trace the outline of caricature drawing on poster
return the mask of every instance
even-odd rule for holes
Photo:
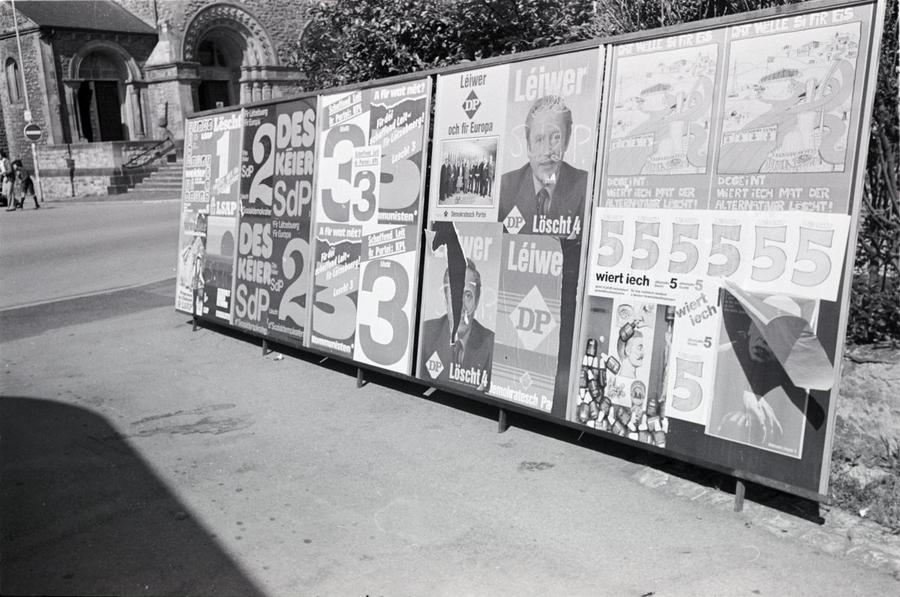
[[[860,39],[860,22],[754,38],[732,42],[726,98],[724,107],[723,138],[718,172],[727,173],[768,173],[839,172],[845,169],[848,134],[848,121],[853,95],[855,71]]]
[[[627,56],[619,56],[617,61],[614,104],[612,110],[607,174],[614,176],[700,174],[706,172],[718,44]]]
[[[650,377],[650,356],[653,343],[656,308],[656,304],[626,299],[616,299],[613,304],[611,328],[609,334],[611,350],[615,350],[615,355],[619,363],[619,369],[610,384],[609,396],[613,404],[629,407],[634,406],[633,402],[638,398],[642,399],[646,396]]]

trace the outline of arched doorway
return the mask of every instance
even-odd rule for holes
[[[125,88],[124,84],[127,78],[127,68],[117,56],[103,51],[93,51],[82,59],[77,75],[81,81],[76,94],[81,137],[89,142],[102,141],[115,141],[127,139],[124,124]]]
[[[186,26],[182,49],[184,62],[197,64],[198,80],[193,90],[194,110],[198,111],[268,98],[272,95],[271,79],[275,78],[269,68],[278,69],[278,60],[272,43],[266,31],[255,17],[243,8],[232,4],[216,3],[201,9]]]
[[[240,69],[245,48],[241,48],[241,39],[233,39],[234,34],[224,30],[212,30],[199,42],[196,53],[196,61],[200,64],[199,71],[200,82],[197,91],[197,109],[200,111],[237,104],[240,98],[239,81],[241,73]]]

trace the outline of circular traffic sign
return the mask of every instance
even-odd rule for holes
[[[30,123],[24,126],[24,134],[27,139],[33,142],[41,139],[43,133],[41,128],[38,124],[34,123]]]

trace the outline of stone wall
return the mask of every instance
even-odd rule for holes
[[[117,141],[113,142],[82,143],[45,147],[40,150],[38,159],[40,167],[41,182],[44,198],[61,198],[74,196],[93,195],[122,192],[128,181],[133,184],[154,170],[155,166],[137,169],[127,172],[122,168],[133,157],[156,145],[158,141]]]

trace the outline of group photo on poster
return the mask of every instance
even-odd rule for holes
[[[438,206],[462,204],[476,206],[492,206],[494,202],[494,192],[495,184],[498,137],[486,137],[484,138],[446,140],[441,143],[440,151],[441,161]]]

